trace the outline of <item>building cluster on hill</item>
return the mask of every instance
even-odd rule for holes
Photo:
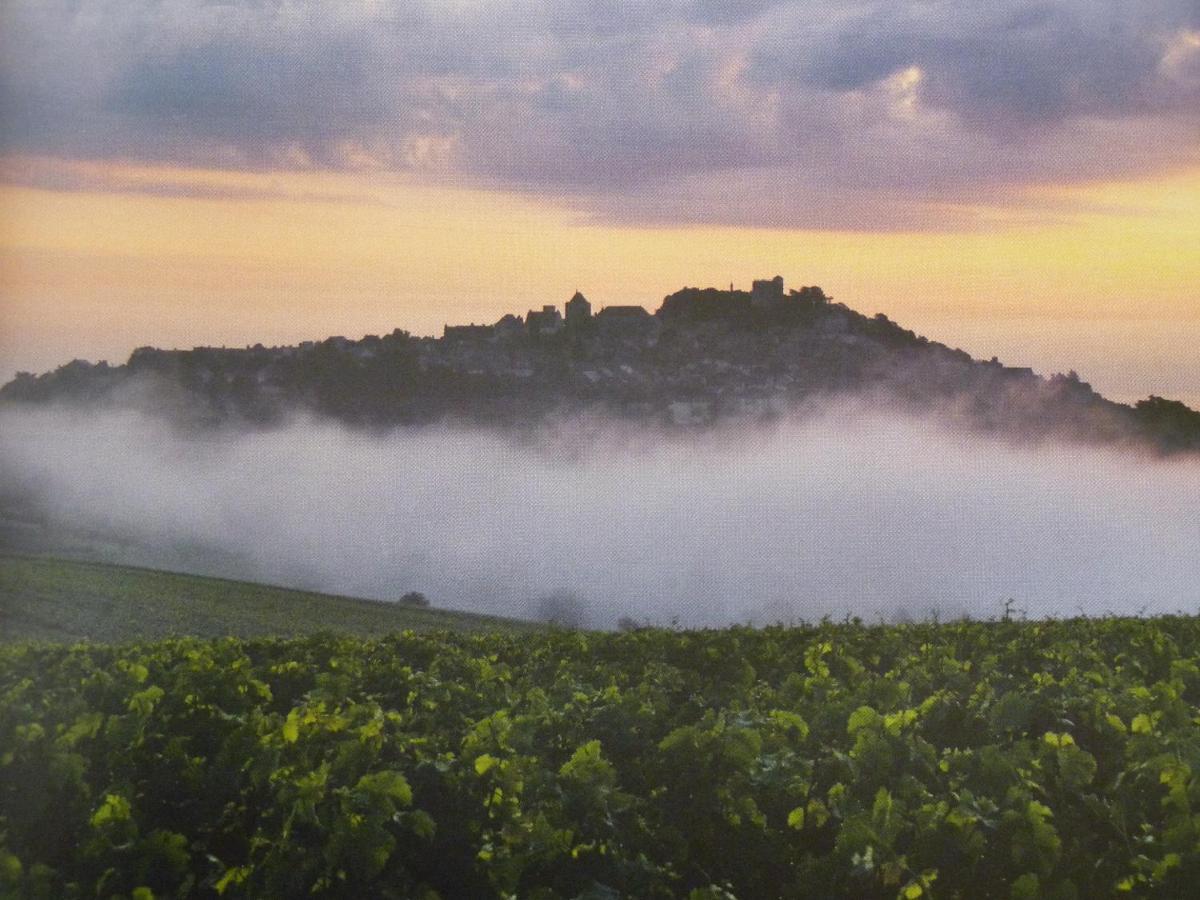
[[[832,307],[820,287],[806,287],[785,293],[783,277],[754,281],[750,291],[685,288],[667,297],[654,315],[639,305],[608,305],[594,312],[592,303],[577,290],[560,309],[549,303],[522,316],[508,313],[493,324],[446,325],[441,338],[412,336],[400,330],[384,336],[368,335],[356,341],[340,335],[290,346],[198,347],[188,350],[136,349],[124,367],[94,366],[79,360],[41,378],[22,372],[6,393],[35,400],[59,393],[99,396],[126,377],[156,376],[259,416],[298,397],[328,408],[363,407],[378,384],[387,383],[392,397],[414,394],[413,408],[438,410],[451,394],[473,397],[520,388],[521,403],[532,404],[530,392],[546,397],[575,396],[614,403],[624,408],[667,409],[675,421],[694,421],[718,401],[726,407],[749,410],[806,386],[813,350],[795,342],[795,330],[770,324],[807,325],[808,341],[835,340],[848,346],[859,338],[846,332],[847,310]],[[771,347],[788,357],[767,371],[762,350]],[[746,327],[759,336],[742,348]]]
[[[591,303],[578,290],[566,303],[562,314],[555,305],[546,304],[540,310],[531,310],[523,317],[508,313],[493,325],[448,325],[444,327],[443,338],[449,341],[502,341],[525,336],[537,338],[561,333],[594,334],[602,337],[619,335],[648,337],[656,333],[659,323],[644,307],[635,305],[616,305],[603,307],[593,315]]]
[[[869,317],[836,302],[815,285],[788,291],[779,276],[754,281],[749,290],[688,287],[667,296],[654,315],[639,305],[612,305],[597,310],[577,291],[561,309],[553,305],[502,317],[492,325],[447,326],[442,337],[417,337],[400,330],[353,340],[338,336],[288,347],[137,349],[124,366],[73,362],[41,376],[23,372],[0,390],[0,401],[101,403],[145,402],[201,423],[284,421],[297,408],[356,424],[391,425],[453,420],[501,425],[529,425],[578,410],[695,427],[733,418],[771,418],[807,398],[868,391],[918,410],[955,409],[980,427],[1034,436],[1052,430],[1110,440],[1147,439],[1163,449],[1200,449],[1200,413],[1162,401],[1127,407],[1106,401],[1074,375],[1043,379],[1027,369],[978,360],[902,328],[881,313]]]
[[[594,312],[591,302],[578,290],[563,306],[545,305],[522,316],[508,314],[492,325],[445,326],[442,339],[418,339],[416,350],[419,367],[426,372],[448,368],[471,377],[499,378],[531,383],[549,375],[546,389],[599,397],[620,397],[624,409],[662,410],[675,424],[693,424],[708,420],[716,407],[753,416],[778,412],[787,393],[803,389],[807,377],[794,364],[812,356],[795,343],[790,359],[768,372],[752,351],[737,361],[726,358],[725,340],[732,335],[757,334],[752,339],[773,347],[797,326],[807,325],[811,340],[851,344],[859,339],[846,332],[847,319],[818,286],[786,291],[782,276],[754,281],[750,291],[685,288],[666,297],[654,315],[639,305],[609,305]]]
[[[780,311],[805,305],[829,303],[832,298],[826,296],[820,287],[808,286],[785,292],[783,276],[768,279],[754,280],[750,292],[738,290],[731,284],[729,290],[685,288],[667,297],[658,311],[653,315],[640,305],[612,305],[603,307],[593,315],[592,304],[578,290],[565,304],[561,313],[556,305],[547,304],[522,316],[507,314],[494,324],[444,325],[443,338],[452,342],[502,341],[523,336],[542,337],[562,333],[601,336],[654,338],[665,321],[736,317],[741,314]]]

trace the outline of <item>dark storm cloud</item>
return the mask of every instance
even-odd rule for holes
[[[747,21],[756,17],[767,9],[780,4],[780,0],[692,0],[692,2],[682,4],[682,12],[689,20],[717,24],[730,24]]]
[[[1154,2],[1136,5],[1107,2],[1064,2],[1052,3],[943,4],[867,4],[813,40],[811,18],[790,10],[784,27],[758,51],[758,69],[769,82],[806,83],[837,91],[858,90],[907,66],[919,66],[926,77],[923,100],[953,112],[970,125],[1002,129],[1057,123],[1077,116],[1137,116],[1161,110],[1195,114],[1196,84],[1177,84],[1162,69],[1163,57],[1173,38],[1196,23],[1198,5],[1193,2]]]
[[[0,13],[0,152],[227,166],[375,167],[392,170],[429,170],[473,183],[567,196],[583,210],[606,217],[802,225],[795,210],[817,204],[834,225],[842,208],[873,208],[881,223],[910,221],[921,207],[974,198],[999,185],[1136,174],[1196,161],[1200,108],[1200,5],[1193,0],[1157,0],[1136,4],[1096,2],[730,2],[726,0],[530,2],[523,0],[336,4],[178,0],[10,0]],[[773,202],[760,212],[722,196],[734,182],[769,189]]]
[[[284,48],[276,52],[248,52],[246,48],[224,43],[182,48],[166,59],[138,59],[117,81],[106,99],[108,108],[121,116],[168,127],[183,121],[197,121],[208,136],[235,141],[284,140],[301,134],[316,141],[331,139],[387,115],[387,107],[369,85],[368,63],[364,46],[348,38],[331,38],[315,55],[303,52],[303,48]]]

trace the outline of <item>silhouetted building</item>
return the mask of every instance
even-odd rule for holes
[[[495,337],[504,340],[513,338],[525,334],[525,323],[521,317],[510,313],[504,315],[492,328]]]
[[[688,288],[683,289],[665,297],[662,305],[656,315],[664,321],[675,320],[705,321],[709,320],[737,318],[746,314],[750,311],[751,295],[746,291]]]
[[[526,317],[526,328],[531,335],[540,335],[554,333],[560,330],[563,326],[563,318],[554,305],[544,305],[541,311],[529,311]]]
[[[782,276],[776,276],[771,280],[756,280],[752,281],[751,301],[754,306],[773,306],[781,304],[784,298],[784,281]]]
[[[651,333],[658,328],[658,321],[642,307],[633,305],[616,305],[602,308],[594,317],[601,334],[612,335],[642,335]]]
[[[565,305],[565,321],[568,326],[580,324],[588,320],[591,316],[591,304],[578,290]]]
[[[492,326],[471,324],[460,326],[454,326],[448,325],[444,326],[444,339],[451,341],[473,340],[480,341],[490,339],[494,333]]]

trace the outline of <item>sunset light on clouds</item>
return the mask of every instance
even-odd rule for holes
[[[942,341],[1044,370],[1074,367],[1118,400],[1159,393],[1200,402],[1200,9],[1193,0],[1139,3],[707,2],[231,2],[107,0],[9,3],[0,10],[0,351],[5,371],[48,369],[73,357],[123,359],[136,345],[267,344],[405,328],[419,334],[566,299],[578,287],[599,303],[657,303],[682,284],[723,285],[781,272],[793,284],[819,283],[854,308],[887,315]]]

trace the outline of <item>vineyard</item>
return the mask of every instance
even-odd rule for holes
[[[291,639],[179,639],[132,645],[18,645],[0,648],[0,895],[24,897],[350,897],[441,898],[1016,897],[1188,896],[1200,879],[1200,619],[1168,618],[866,626],[856,622],[755,630],[500,634],[400,633],[377,639],[324,635]]]

